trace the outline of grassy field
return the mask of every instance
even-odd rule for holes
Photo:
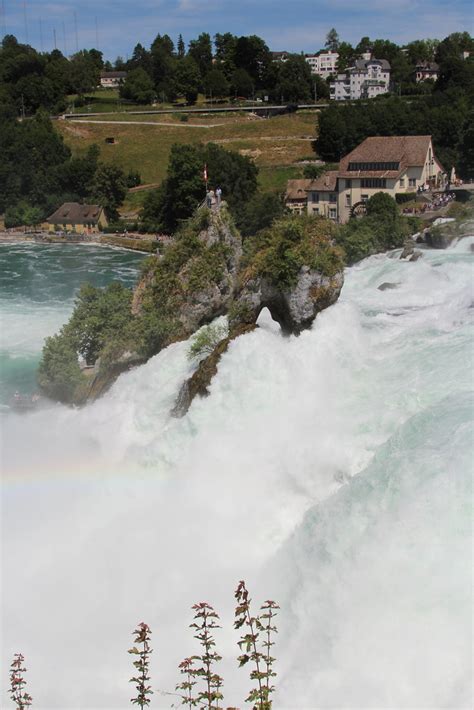
[[[288,177],[299,176],[301,169],[296,163],[312,156],[312,142],[315,137],[316,114],[309,112],[299,112],[295,114],[265,119],[252,117],[247,114],[191,116],[188,122],[182,122],[174,116],[158,116],[128,117],[124,114],[116,114],[112,117],[101,118],[109,123],[57,121],[56,126],[75,155],[82,155],[93,142],[100,146],[102,160],[115,163],[127,171],[133,168],[140,172],[143,183],[159,183],[165,175],[171,146],[175,143],[200,143],[215,142],[228,149],[237,151],[252,158],[261,170],[260,183],[266,189],[282,189]],[[107,137],[114,137],[116,142],[112,144],[104,143]],[[121,119],[128,123],[118,123]]]

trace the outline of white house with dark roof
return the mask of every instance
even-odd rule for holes
[[[330,84],[330,98],[337,101],[365,99],[371,99],[382,94],[388,93],[390,88],[390,72],[391,70],[389,62],[385,60],[361,58],[355,61],[353,66],[348,68],[346,72],[338,75]]]
[[[434,154],[431,136],[425,136],[406,136],[370,137],[341,159],[338,171],[329,171],[307,185],[307,212],[312,215],[317,214],[344,223],[348,221],[355,208],[362,206],[377,192],[386,192],[394,198],[399,193],[414,193],[422,186],[437,189],[443,189],[446,177],[443,167]]]
[[[127,76],[127,72],[123,71],[101,71],[100,76],[100,86],[104,88],[116,88],[125,82]]]

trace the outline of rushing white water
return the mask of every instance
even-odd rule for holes
[[[245,578],[256,602],[271,597],[280,602],[275,708],[469,708],[472,702],[470,667],[472,580],[469,567],[472,447],[472,239],[465,239],[446,252],[427,251],[417,263],[405,263],[386,255],[371,258],[349,270],[339,303],[318,316],[312,330],[287,340],[264,318],[260,330],[234,341],[222,359],[208,398],[195,401],[186,417],[176,421],[168,415],[182,380],[190,373],[186,343],[173,345],[144,366],[122,376],[102,400],[79,411],[57,406],[25,416],[7,415],[3,425],[3,467],[7,474],[3,487],[3,652],[7,658],[20,649],[28,659],[28,686],[38,708],[126,708],[131,698],[130,632],[142,618],[154,629],[152,672],[155,707],[169,707],[180,700],[159,691],[171,692],[178,681],[177,663],[198,650],[189,629],[192,602],[207,600],[221,612],[223,629],[217,633],[227,705],[241,705],[251,685],[245,669],[237,670],[237,632],[232,631],[232,593],[238,580]],[[386,280],[399,286],[382,292],[376,287]]]

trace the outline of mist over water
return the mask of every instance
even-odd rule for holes
[[[312,329],[295,338],[284,338],[265,313],[259,330],[233,342],[221,361],[208,398],[195,401],[185,418],[176,421],[168,416],[181,383],[191,372],[186,343],[174,344],[143,366],[122,376],[101,400],[79,411],[58,406],[21,416],[9,413],[3,416],[3,652],[6,659],[20,649],[28,659],[28,686],[38,708],[127,708],[131,694],[130,631],[143,619],[153,629],[153,706],[169,708],[180,699],[170,695],[178,679],[177,663],[198,650],[188,626],[193,602],[207,600],[220,612],[223,628],[216,635],[223,662],[225,704],[241,706],[251,686],[245,669],[237,669],[237,633],[232,630],[233,591],[239,579],[245,579],[257,604],[269,597],[280,602],[275,708],[467,708],[472,705],[471,658],[472,354],[472,239],[465,239],[446,252],[427,251],[417,263],[405,263],[386,255],[373,257],[348,270],[339,303],[319,315]],[[37,311],[38,333],[64,321],[64,303],[46,290]],[[382,282],[398,283],[395,289],[378,291]],[[20,282],[14,302],[25,301]],[[95,254],[87,268],[95,270]]]

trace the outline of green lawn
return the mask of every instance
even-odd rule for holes
[[[279,190],[284,181],[284,169],[291,178],[299,168],[295,166],[300,160],[311,155],[316,125],[316,114],[304,112],[267,119],[255,119],[246,114],[191,117],[188,123],[182,123],[174,116],[132,117],[133,122],[125,124],[71,122],[66,120],[56,122],[57,127],[75,155],[82,155],[93,142],[100,146],[102,160],[115,163],[125,170],[135,169],[140,172],[143,183],[159,183],[165,175],[171,146],[175,143],[215,142],[229,149],[239,151],[253,159],[262,171],[261,184]],[[150,123],[165,123],[170,125],[144,125],[145,119],[156,119]],[[106,144],[104,139],[114,136],[116,144]],[[112,117],[117,120],[127,120],[127,116],[123,114]]]
[[[259,187],[264,191],[273,191],[284,192],[286,188],[287,180],[301,178],[303,177],[303,168],[299,166],[275,166],[269,167],[260,167],[258,178]]]

